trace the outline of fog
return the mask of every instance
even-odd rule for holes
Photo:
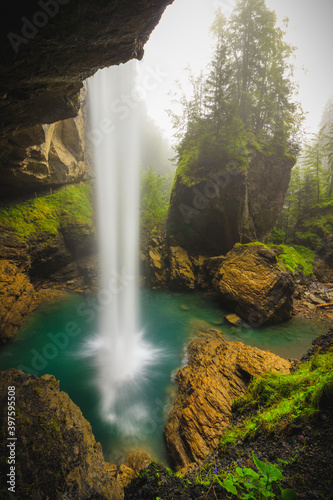
[[[235,0],[176,0],[167,9],[145,47],[145,55],[139,70],[144,75],[155,74],[155,84],[147,88],[146,103],[149,114],[158,124],[169,139],[173,136],[172,124],[166,110],[173,107],[169,93],[175,86],[175,80],[179,80],[184,88],[187,89],[187,76],[185,67],[189,64],[196,75],[208,64],[212,54],[213,45],[209,32],[209,28],[213,21],[215,12],[219,6],[226,17],[231,13]],[[325,104],[332,93],[333,70],[330,51],[333,46],[333,31],[331,27],[333,16],[333,3],[329,0],[266,0],[267,6],[277,12],[278,22],[282,25],[282,19],[288,17],[290,21],[285,40],[297,47],[295,64],[295,80],[299,82],[299,99],[306,114],[305,128],[308,133],[317,132]]]

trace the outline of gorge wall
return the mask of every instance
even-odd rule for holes
[[[0,44],[2,56],[0,64],[0,194],[9,198],[15,197],[19,191],[25,192],[29,189],[19,174],[20,182],[15,184],[16,168],[22,170],[25,156],[22,151],[45,142],[45,131],[40,125],[50,124],[77,116],[80,104],[79,95],[83,81],[101,68],[125,62],[133,58],[141,59],[143,55],[143,47],[160,18],[165,8],[173,0],[147,0],[136,2],[113,0],[93,3],[86,0],[34,0],[29,3],[19,0],[15,3],[5,0],[0,23]],[[46,175],[45,168],[41,166],[40,152],[29,149],[32,157],[36,154],[38,166],[24,169],[29,172],[34,168],[38,170],[38,175]],[[49,176],[48,182],[53,185],[55,173]],[[29,188],[34,190],[38,187],[34,184]]]
[[[257,152],[248,161],[248,169],[240,168],[235,165],[225,165],[221,162],[221,167],[212,173],[210,166],[200,169],[200,178],[188,171],[184,176],[179,166],[171,197],[171,202],[168,220],[168,236],[171,246],[180,246],[194,254],[213,255],[226,254],[237,242],[246,243],[252,241],[266,241],[270,234],[282,209],[284,198],[289,184],[291,170],[295,163],[295,158],[286,155],[279,158],[269,157]]]
[[[30,196],[34,193],[44,191],[50,187],[54,188],[60,185],[73,183],[92,178],[93,172],[85,154],[86,145],[85,134],[85,115],[81,108],[76,117],[53,123],[49,125],[37,125],[25,132],[18,133],[11,140],[6,153],[6,166],[1,171],[1,187],[0,191],[3,197],[8,198]],[[84,105],[84,93],[81,97],[81,104]]]

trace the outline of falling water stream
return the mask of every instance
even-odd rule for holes
[[[162,353],[145,339],[145,333],[140,329],[138,312],[139,240],[139,170],[140,166],[139,115],[135,107],[119,107],[120,100],[132,93],[135,81],[135,63],[132,61],[118,68],[107,68],[97,73],[88,83],[88,92],[92,134],[95,139],[95,164],[97,179],[98,222],[101,262],[101,279],[98,297],[101,309],[97,336],[86,343],[82,354],[91,359],[95,367],[95,381],[100,397],[102,415],[104,419],[120,427],[127,433],[137,433],[142,421],[147,418],[147,411],[140,401],[140,394],[149,378],[149,371]]]

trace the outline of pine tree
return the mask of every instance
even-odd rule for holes
[[[289,59],[294,49],[283,41],[284,32],[276,26],[276,15],[266,7],[264,0],[238,0],[231,20],[230,33],[236,71],[238,115],[243,121],[246,127],[254,133],[258,139],[273,141],[283,147],[294,129],[297,106],[292,100],[292,94],[295,89],[291,81],[292,68]]]
[[[324,142],[324,147],[323,145],[324,153],[324,167],[326,171],[326,179],[327,177],[326,186],[327,186],[326,191],[328,199],[331,200],[333,193],[333,119],[331,125],[327,133],[325,133],[323,138]],[[327,126],[323,129],[327,131]]]
[[[320,123],[320,129],[325,128],[325,132],[327,132],[333,125],[333,96],[330,96],[330,97],[326,103],[322,116]]]
[[[291,79],[292,67],[288,60],[294,49],[283,41],[284,32],[276,26],[276,15],[266,7],[265,0],[238,0],[234,13],[228,22],[219,10],[211,29],[216,41],[216,48],[205,77],[202,73],[197,79],[190,74],[190,80],[193,90],[193,97],[189,100],[182,94],[178,102],[182,107],[183,113],[173,118],[179,137],[178,154],[179,165],[185,174],[210,170],[216,165],[227,164],[231,161],[236,161],[238,165],[246,168],[250,151],[260,150],[263,155],[281,157],[287,154],[295,155],[295,134],[300,123],[300,115],[297,104],[293,102],[293,85]]]
[[[312,180],[312,182],[315,186],[315,194],[314,199],[317,204],[321,201],[322,195],[322,183],[324,170],[323,167],[323,159],[325,155],[324,149],[322,145],[322,136],[323,130],[321,129],[319,133],[315,135],[311,143],[306,145],[304,149],[303,158],[306,174],[306,178]]]
[[[210,72],[206,80],[205,91],[205,100],[206,112],[209,119],[213,124],[216,136],[221,132],[221,128],[226,126],[230,121],[234,114],[235,87],[234,80],[234,73],[231,61],[230,48],[227,37],[228,36],[226,27],[227,25],[226,19],[219,9],[213,24],[211,30],[216,40],[216,47],[214,56],[210,66]]]

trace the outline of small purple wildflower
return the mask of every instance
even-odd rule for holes
[[[216,475],[218,474],[218,469],[217,468],[213,468],[213,474],[217,474]]]

